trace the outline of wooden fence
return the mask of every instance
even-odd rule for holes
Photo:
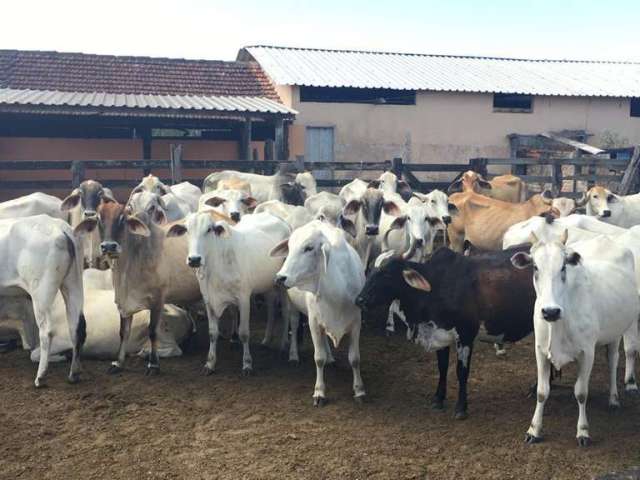
[[[404,163],[401,158],[380,162],[307,162],[300,156],[295,162],[301,170],[330,172],[331,179],[318,179],[318,186],[324,188],[336,188],[344,185],[356,177],[375,178],[383,171],[390,170],[407,181],[416,190],[425,192],[436,188],[445,190],[455,175],[470,169],[490,177],[489,170],[490,166],[505,166],[518,167],[524,173],[519,176],[529,184],[539,184],[568,196],[577,196],[579,181],[589,185],[595,183],[619,183],[623,194],[635,189],[638,182],[637,170],[640,163],[640,148],[636,147],[631,160],[607,159],[595,156],[584,156],[576,158],[549,158],[545,159],[517,158],[474,158],[465,163],[451,164],[424,164]],[[141,175],[151,172],[158,175],[166,183],[171,184],[186,180],[201,186],[204,172],[226,169],[267,174],[273,174],[283,162],[275,161],[205,160],[181,160],[181,152],[172,152],[172,160],[97,160],[75,161],[0,161],[0,190],[41,191],[72,188],[87,178],[86,171],[90,169],[94,173],[105,171],[95,176],[105,185],[112,188],[131,188],[138,184]],[[35,180],[31,179],[9,180],[2,178],[7,171],[48,171],[65,170],[70,172],[70,180]],[[415,176],[427,173],[437,174],[438,180],[424,181]],[[543,173],[530,173],[531,167],[547,167]],[[122,170],[139,170],[123,178]],[[121,178],[109,178],[108,169],[114,175]],[[567,174],[567,167],[572,167],[572,173]]]

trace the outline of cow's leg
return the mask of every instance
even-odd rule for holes
[[[634,321],[629,329],[623,334],[623,339],[625,354],[625,394],[638,394],[639,391],[635,373],[635,362],[638,355],[638,322]]]
[[[607,352],[609,372],[609,386],[610,390],[609,399],[609,407],[614,409],[620,407],[617,384],[617,369],[619,358],[619,347],[620,339],[616,340],[607,346]]]
[[[530,444],[542,441],[541,431],[542,432],[544,405],[549,395],[550,387],[550,377],[551,365],[545,354],[536,346],[537,380],[537,401],[535,411],[529,428],[525,436],[525,442]]]
[[[328,337],[325,333],[323,336],[324,340],[323,340],[326,353],[326,364],[335,364],[335,359],[333,355],[330,342]]]
[[[588,390],[589,382],[594,360],[594,354],[593,350],[584,350],[582,358],[578,359],[578,369],[577,378],[574,389],[574,394],[578,403],[579,413],[576,438],[579,446],[586,446],[590,445],[591,441],[589,434],[589,429],[586,411],[586,405],[588,394]]]
[[[155,305],[150,309],[149,337],[151,346],[147,365],[145,373],[148,376],[158,375],[160,369],[158,353],[158,348],[157,329],[160,322],[163,304],[163,302]]]
[[[455,419],[460,420],[466,419],[468,417],[467,408],[467,385],[471,362],[473,343],[465,344],[461,342],[457,346],[457,373],[459,386],[458,399],[455,408]]]
[[[289,362],[293,364],[299,364],[298,335],[298,330],[300,322],[300,317],[299,313],[285,294],[283,297],[283,315],[286,320],[284,323],[283,342],[288,338],[288,330],[290,329],[291,333],[289,347]]]
[[[319,326],[316,319],[310,312],[309,321],[309,325],[314,348],[314,359],[316,366],[316,381],[314,389],[313,400],[314,406],[320,407],[326,405],[326,389],[324,379],[324,368],[327,361],[327,349],[328,345],[325,332]]]
[[[506,350],[504,347],[504,343],[494,343],[494,348],[497,356],[505,356],[506,354]]]
[[[362,402],[366,394],[360,371],[360,353],[359,344],[361,324],[358,320],[350,333],[350,342],[348,356],[350,365],[351,365],[353,373],[353,382],[354,398],[358,404]]]
[[[132,317],[131,315],[126,316],[120,313],[120,342],[117,360],[112,363],[107,373],[113,374],[118,373],[123,371],[126,357],[126,349],[129,339],[131,331]]]
[[[69,290],[65,284],[60,290],[66,307],[67,321],[72,348],[72,359],[70,371],[68,378],[70,383],[77,383],[79,380],[79,375],[81,370],[80,359],[80,353],[86,339],[86,320],[81,310],[83,302],[82,290]],[[73,288],[82,289],[82,284]]]
[[[385,330],[387,335],[392,335],[395,331],[395,319],[394,314],[399,308],[399,300],[394,300],[391,304],[388,311],[388,315]]]
[[[245,298],[241,298],[239,302],[239,308],[240,320],[238,334],[243,347],[243,364],[242,371],[243,375],[247,376],[251,374],[253,370],[252,363],[252,359],[250,351],[250,327],[249,323],[250,319],[250,297],[246,296]]]
[[[214,308],[207,303],[206,305],[206,309],[208,321],[209,339],[210,344],[207,360],[202,370],[203,375],[209,375],[214,374],[217,360],[217,342],[219,334],[219,318],[216,314]]]
[[[39,330],[40,352],[40,358],[36,378],[34,383],[36,388],[46,387],[45,378],[46,373],[47,373],[52,333],[51,332],[51,318],[49,306],[44,305],[40,302],[33,299],[34,314]]]
[[[439,378],[437,390],[432,399],[431,407],[435,410],[444,410],[444,401],[446,397],[447,378],[449,363],[450,347],[446,347],[436,351],[439,374]]]
[[[276,318],[275,313],[275,307],[276,297],[275,292],[269,292],[264,295],[267,309],[267,322],[265,330],[265,334],[262,341],[262,345],[267,346],[272,341]]]

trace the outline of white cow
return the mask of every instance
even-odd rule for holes
[[[304,172],[296,174],[295,182],[302,187],[307,198],[318,193],[317,190],[317,183],[312,173],[310,172]]]
[[[570,247],[566,246],[567,236],[566,230],[559,238],[544,233],[540,240],[534,235],[530,255],[522,251],[512,257],[512,263],[519,269],[534,264],[534,285],[537,297],[534,308],[535,349],[538,374],[537,403],[532,421],[525,438],[528,443],[540,442],[542,438],[543,409],[549,394],[549,377],[551,363],[558,370],[573,360],[578,363],[577,379],[574,390],[579,409],[576,438],[580,446],[590,445],[590,438],[586,410],[589,381],[593,365],[596,345],[607,345],[609,365],[609,406],[619,407],[616,378],[620,337],[625,336],[625,345],[630,346],[625,377],[627,391],[638,391],[633,368],[637,352],[638,318],[640,314],[640,302],[631,253],[602,237],[576,243]]]
[[[290,238],[282,242],[272,250],[271,256],[288,256],[277,275],[277,283],[293,290],[290,298],[300,310],[307,313],[314,347],[314,357],[316,365],[316,382],[313,397],[314,405],[321,406],[326,403],[326,389],[324,381],[324,367],[327,361],[326,336],[330,338],[336,348],[344,336],[348,334],[350,338],[348,358],[353,372],[353,387],[355,399],[360,402],[366,394],[360,372],[360,358],[359,341],[361,325],[361,311],[355,304],[355,299],[364,285],[365,278],[363,266],[356,252],[347,242],[343,231],[319,220],[315,220],[294,231]]]
[[[161,195],[147,191],[140,191],[135,193],[131,194],[126,209],[128,213],[135,215],[142,213],[146,213],[151,220],[160,225],[175,220],[169,220],[167,211],[167,207]]]
[[[83,314],[83,302],[82,259],[80,249],[73,237],[73,232],[67,222],[44,215],[39,215],[24,218],[0,220],[0,257],[2,261],[0,272],[0,297],[31,296],[35,321],[39,330],[39,339],[43,354],[40,360],[35,383],[36,387],[44,386],[52,335],[52,305],[57,293],[61,292],[65,303],[67,324],[72,345],[73,357],[68,378],[73,384],[79,380],[80,367],[79,354],[85,339],[86,323]]]
[[[216,344],[219,333],[219,321],[226,308],[230,306],[237,306],[240,314],[239,337],[243,347],[243,374],[250,374],[252,370],[252,359],[249,346],[250,332],[250,300],[252,294],[273,293],[275,275],[283,261],[269,257],[270,250],[280,241],[289,236],[291,229],[285,221],[278,217],[266,212],[258,214],[247,215],[235,226],[220,220],[214,213],[205,211],[189,215],[184,225],[174,224],[168,232],[168,236],[181,236],[188,232],[188,254],[185,261],[190,267],[198,269],[198,281],[206,306],[209,326],[210,346],[208,357],[203,370],[205,374],[214,373],[217,359]],[[273,311],[270,307],[268,324],[273,325]],[[273,305],[272,298],[267,298],[267,305]]]
[[[168,199],[168,196],[171,194],[188,205],[189,213],[197,211],[198,207],[198,202],[202,192],[200,188],[186,181],[170,186],[170,194],[165,194],[165,203]]]
[[[586,192],[580,200],[575,203],[579,206],[586,206],[586,211],[587,215],[596,217],[604,222],[626,228],[640,224],[640,194],[621,196],[613,193],[608,189],[601,186],[594,186]]]
[[[308,197],[305,201],[304,207],[311,213],[314,218],[322,219],[326,220],[334,226],[338,225],[345,202],[340,196],[330,192],[323,191]]]
[[[249,194],[246,190],[236,189],[229,189],[225,188],[211,191],[205,193],[200,197],[199,202],[198,211],[203,211],[210,208],[230,217],[235,222],[240,221],[241,217],[246,214],[251,213],[257,204],[256,199],[252,197],[250,191]]]
[[[258,204],[270,200],[279,200],[296,205],[303,205],[305,198],[304,187],[296,182],[296,176],[292,171],[294,166],[286,164],[275,174],[270,176],[228,170],[219,172],[215,172],[206,177],[203,184],[203,193],[219,189],[218,184],[220,181],[234,178],[248,182],[251,186],[251,192]]]
[[[294,229],[306,224],[313,220],[313,215],[305,207],[286,204],[278,200],[271,200],[260,204],[255,210],[255,213],[268,212],[281,218],[284,220]]]
[[[54,218],[67,219],[67,215],[61,209],[62,202],[59,198],[40,192],[37,192],[0,203],[0,219],[5,219],[18,218],[36,215],[45,214]]]

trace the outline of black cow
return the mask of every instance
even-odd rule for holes
[[[420,264],[393,257],[372,272],[355,302],[364,311],[377,306],[387,306],[395,299],[399,299],[415,341],[429,350],[437,350],[439,381],[432,403],[433,409],[442,409],[445,397],[450,345],[455,344],[457,351],[457,373],[459,384],[459,392],[455,410],[455,419],[467,418],[467,381],[469,373],[473,344],[482,323],[490,336],[503,336],[503,341],[514,342],[520,340],[533,331],[533,309],[535,298],[531,271],[514,269],[509,259],[517,252],[529,250],[527,245],[503,251],[485,253],[469,257],[445,248],[438,249],[427,263]]]

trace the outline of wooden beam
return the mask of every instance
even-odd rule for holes
[[[624,174],[618,190],[618,194],[623,195],[629,194],[634,185],[637,184],[638,176],[638,171],[640,167],[640,146],[636,146],[633,151],[633,153],[628,166]]]
[[[182,182],[182,160],[183,144],[171,144],[170,146],[171,166],[172,184],[176,184]]]
[[[251,119],[248,118],[244,120],[240,133],[239,144],[239,156],[241,160],[247,161],[251,160],[251,123],[252,125]]]
[[[151,128],[145,127],[139,130],[143,141],[143,149],[142,156],[145,161],[151,160],[151,146],[152,142],[151,133]],[[143,175],[146,176],[151,173],[151,163],[145,162],[145,166],[143,168]]]
[[[274,138],[275,145],[275,161],[281,161],[288,160],[288,155],[286,155],[284,141],[284,123],[282,118],[276,118],[275,123],[275,140]]]

